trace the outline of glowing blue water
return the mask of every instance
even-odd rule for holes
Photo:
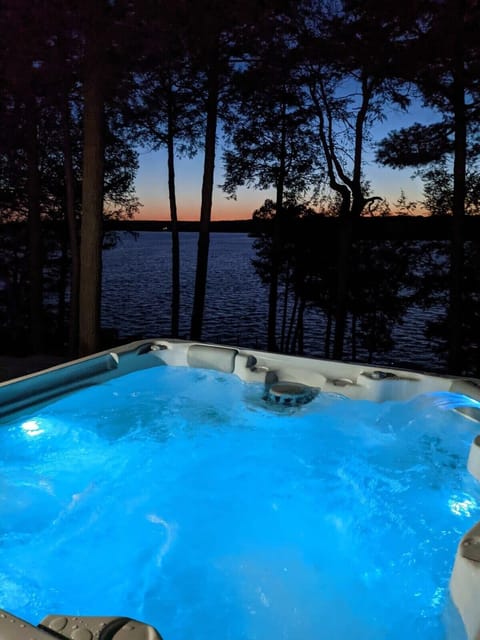
[[[198,370],[162,367],[137,373],[71,394],[35,411],[5,420],[0,432],[0,606],[36,624],[45,614],[128,615],[155,625],[167,640],[270,640],[410,639],[439,640],[453,627],[453,638],[464,637],[448,597],[448,583],[457,544],[462,534],[480,518],[480,493],[465,468],[469,447],[478,430],[475,423],[445,408],[460,401],[442,396],[423,396],[406,403],[377,404],[321,395],[296,412],[271,412],[261,399],[262,387],[244,385],[232,376]]]

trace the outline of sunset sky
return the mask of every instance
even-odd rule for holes
[[[138,197],[143,205],[137,218],[141,220],[160,220],[169,218],[166,151],[154,152],[142,150],[140,154],[140,164],[136,184]],[[374,162],[372,153],[366,153],[365,172],[372,185],[372,194],[387,198],[392,205],[399,199],[402,188],[408,200],[422,200],[422,183],[419,179],[412,180],[413,169],[395,170],[382,167]],[[179,220],[195,220],[199,218],[202,175],[203,167],[203,154],[201,153],[191,160],[184,159],[176,161],[176,178]],[[262,191],[251,189],[239,189],[236,200],[229,200],[218,186],[214,192],[212,214],[212,220],[249,219],[256,208],[260,207],[266,198],[274,198],[274,190]],[[390,131],[416,122],[429,123],[437,119],[431,111],[416,106],[407,113],[392,112],[388,118],[376,127],[373,133],[374,141],[378,141]],[[222,151],[218,144],[215,177],[215,185],[221,184],[223,180]]]
[[[142,220],[169,219],[168,196],[166,169],[166,154],[149,152],[142,155],[137,180],[137,194],[143,205],[137,218]],[[177,190],[178,212],[180,220],[194,220],[199,218],[203,158],[199,156],[193,160],[177,160]],[[409,200],[417,200],[422,198],[422,184],[418,179],[411,180],[413,169],[395,170],[380,167],[372,163],[368,170],[368,176],[372,183],[374,195],[385,197],[392,203],[399,199],[402,188]],[[229,200],[219,187],[214,190],[212,213],[212,220],[246,219],[250,218],[254,210],[262,205],[266,198],[274,198],[274,190],[264,191],[252,189],[240,189],[236,200]],[[216,170],[215,179],[216,186],[222,181],[222,166]]]

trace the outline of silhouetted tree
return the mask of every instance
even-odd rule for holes
[[[335,5],[313,2],[304,2],[299,27],[299,38],[304,65],[304,80],[316,118],[318,130],[330,186],[339,196],[340,227],[337,264],[337,285],[335,321],[334,358],[342,358],[345,332],[351,243],[353,222],[365,209],[381,197],[369,195],[364,173],[363,156],[369,130],[373,123],[382,119],[386,104],[394,102],[405,108],[409,101],[400,91],[401,85],[392,73],[401,54],[402,44],[409,23],[401,18],[399,13],[374,0],[362,3],[346,0]],[[379,56],[379,50],[389,53],[385,56]]]
[[[40,348],[46,336],[46,327],[52,333],[52,322],[45,323],[43,297],[48,281],[43,282],[45,254],[52,256],[50,241],[44,230],[43,220],[68,220],[70,242],[62,238],[61,244],[63,271],[59,308],[60,321],[65,297],[66,253],[68,244],[72,264],[70,297],[71,313],[71,354],[75,349],[75,312],[78,246],[77,231],[80,214],[80,169],[82,113],[80,64],[83,59],[85,16],[75,2],[70,5],[54,0],[47,7],[42,2],[27,6],[22,3],[13,3],[6,14],[1,13],[0,29],[5,35],[2,48],[4,81],[0,93],[0,114],[2,137],[2,152],[0,156],[0,173],[2,213],[20,220],[28,215],[30,222],[30,268],[28,277],[22,275],[22,282],[30,284],[30,310],[25,314],[32,328],[32,341]],[[107,176],[105,208],[107,215],[136,211],[136,198],[132,195],[133,177],[130,169],[135,166],[135,156],[120,150],[119,135],[117,130],[114,135],[107,135]],[[62,321],[57,337],[63,334]],[[19,37],[26,29],[28,37]],[[21,64],[25,73],[19,73]],[[48,274],[53,274],[50,264]],[[21,313],[21,304],[16,310]]]
[[[449,312],[449,368],[452,373],[459,373],[461,368],[462,324],[464,297],[463,273],[464,255],[463,219],[465,212],[467,163],[470,156],[478,154],[478,143],[475,139],[478,129],[479,115],[478,104],[480,87],[479,78],[480,61],[477,33],[480,16],[478,3],[467,1],[444,0],[422,4],[423,19],[419,21],[417,37],[410,45],[414,54],[411,65],[403,71],[403,77],[415,83],[421,91],[425,104],[438,111],[441,117],[440,122],[425,126],[417,125],[391,134],[380,146],[378,157],[380,161],[391,166],[416,166],[439,161],[449,154],[452,159],[451,171],[453,176],[451,209],[453,216],[453,234],[451,243]]]
[[[43,261],[42,239],[40,230],[41,218],[41,195],[40,172],[39,131],[40,112],[43,106],[38,96],[42,94],[42,86],[45,82],[42,60],[46,45],[42,21],[39,20],[41,9],[39,2],[27,6],[23,3],[15,3],[6,0],[0,19],[0,29],[3,42],[2,52],[3,84],[2,88],[4,109],[4,115],[14,127],[9,136],[9,142],[14,147],[9,155],[16,155],[25,168],[24,175],[24,186],[26,197],[23,201],[27,213],[28,227],[28,271],[30,348],[34,351],[39,351],[42,345],[43,331],[42,277]],[[18,36],[24,30],[23,38]]]
[[[208,53],[208,59],[206,73],[206,119],[204,145],[204,157],[201,198],[200,217],[200,227],[198,243],[194,294],[190,334],[191,339],[201,339],[206,290],[208,267],[209,239],[209,228],[211,216],[216,145],[219,94],[220,76],[219,40],[221,35],[217,32],[213,34],[213,46]]]
[[[267,226],[267,230],[259,233],[253,245],[257,256],[252,262],[257,273],[265,284],[271,285],[274,268],[278,288],[283,287],[282,291],[275,300],[276,305],[282,300],[283,307],[281,316],[279,340],[274,343],[282,353],[302,352],[303,328],[303,316],[306,306],[305,290],[311,274],[305,268],[306,254],[313,246],[311,242],[302,242],[303,232],[299,222],[316,216],[315,211],[303,203],[296,203],[287,198],[283,205],[282,224],[278,226],[276,208],[278,204],[268,198],[261,207],[253,212],[252,220]],[[277,223],[278,227],[278,237],[276,238],[272,230]],[[276,263],[272,256],[276,252]]]
[[[205,150],[197,262],[191,326],[191,338],[200,340],[202,328],[208,266],[209,232],[211,213],[217,130],[217,125],[222,99],[228,88],[232,67],[238,68],[247,63],[253,54],[252,45],[267,34],[282,12],[283,3],[272,0],[261,4],[251,1],[237,1],[228,5],[216,1],[208,3],[208,12],[204,3],[200,3],[200,15],[195,13],[196,28],[193,32],[199,40],[200,48],[192,49],[196,58],[203,61],[205,72],[205,106],[206,120],[204,150]]]
[[[275,351],[279,348],[277,337],[277,311],[278,285],[284,237],[283,227],[289,218],[283,202],[298,202],[317,186],[319,181],[319,169],[316,161],[318,154],[310,124],[312,114],[305,104],[294,74],[295,68],[288,58],[288,49],[280,36],[274,47],[275,55],[265,51],[265,57],[247,66],[236,77],[236,93],[231,97],[227,131],[228,146],[225,155],[225,180],[222,188],[234,198],[239,186],[252,186],[263,189],[270,188],[275,189],[275,204],[272,225],[271,264],[269,284],[268,349]]]
[[[180,294],[180,250],[175,173],[175,157],[192,157],[197,153],[203,128],[204,108],[201,82],[202,74],[194,65],[188,47],[191,34],[188,21],[189,6],[185,3],[165,4],[160,11],[158,7],[152,14],[145,28],[147,41],[144,59],[141,64],[142,71],[136,74],[136,85],[129,100],[128,120],[133,134],[133,141],[156,150],[166,147],[167,153],[168,191],[171,227],[172,254],[171,336],[177,337],[179,332]],[[159,32],[163,34],[161,41],[156,37]]]

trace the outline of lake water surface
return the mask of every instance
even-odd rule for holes
[[[118,329],[120,337],[170,337],[171,295],[171,237],[169,233],[140,232],[135,237],[127,232],[118,232],[118,246],[104,252],[102,308],[102,327]],[[255,253],[253,246],[254,239],[245,234],[229,233],[212,233],[210,241],[209,270],[202,340],[262,349],[266,348],[267,337],[268,289],[260,280],[252,264]],[[440,316],[444,311],[438,307],[426,311],[418,308],[412,308],[404,315],[404,323],[394,329],[395,346],[390,352],[374,354],[375,364],[406,365],[427,370],[440,370],[445,366],[443,358],[436,353],[424,334],[426,321]],[[198,233],[180,233],[181,273],[180,337],[188,339],[194,286]],[[316,308],[305,312],[305,355],[324,357],[325,316]]]

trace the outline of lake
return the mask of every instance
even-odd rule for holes
[[[171,261],[171,237],[169,233],[153,232],[139,232],[135,237],[127,232],[117,232],[118,242],[114,248],[104,251],[102,307],[102,328],[116,328],[121,338],[168,337],[170,333]],[[265,349],[267,340],[268,289],[260,280],[252,264],[254,239],[245,234],[235,233],[212,233],[210,241],[209,272],[202,340],[206,341]],[[393,333],[395,346],[387,353],[374,353],[374,362],[378,364],[406,366],[435,371],[445,368],[444,359],[433,351],[431,342],[423,335],[426,321],[438,318],[445,312],[439,306],[426,310],[411,306],[404,316],[402,325],[396,326]],[[180,236],[181,266],[180,338],[188,338],[189,334],[194,285],[198,233],[182,232]],[[317,308],[306,308],[304,349],[307,356],[324,357],[325,317]]]

